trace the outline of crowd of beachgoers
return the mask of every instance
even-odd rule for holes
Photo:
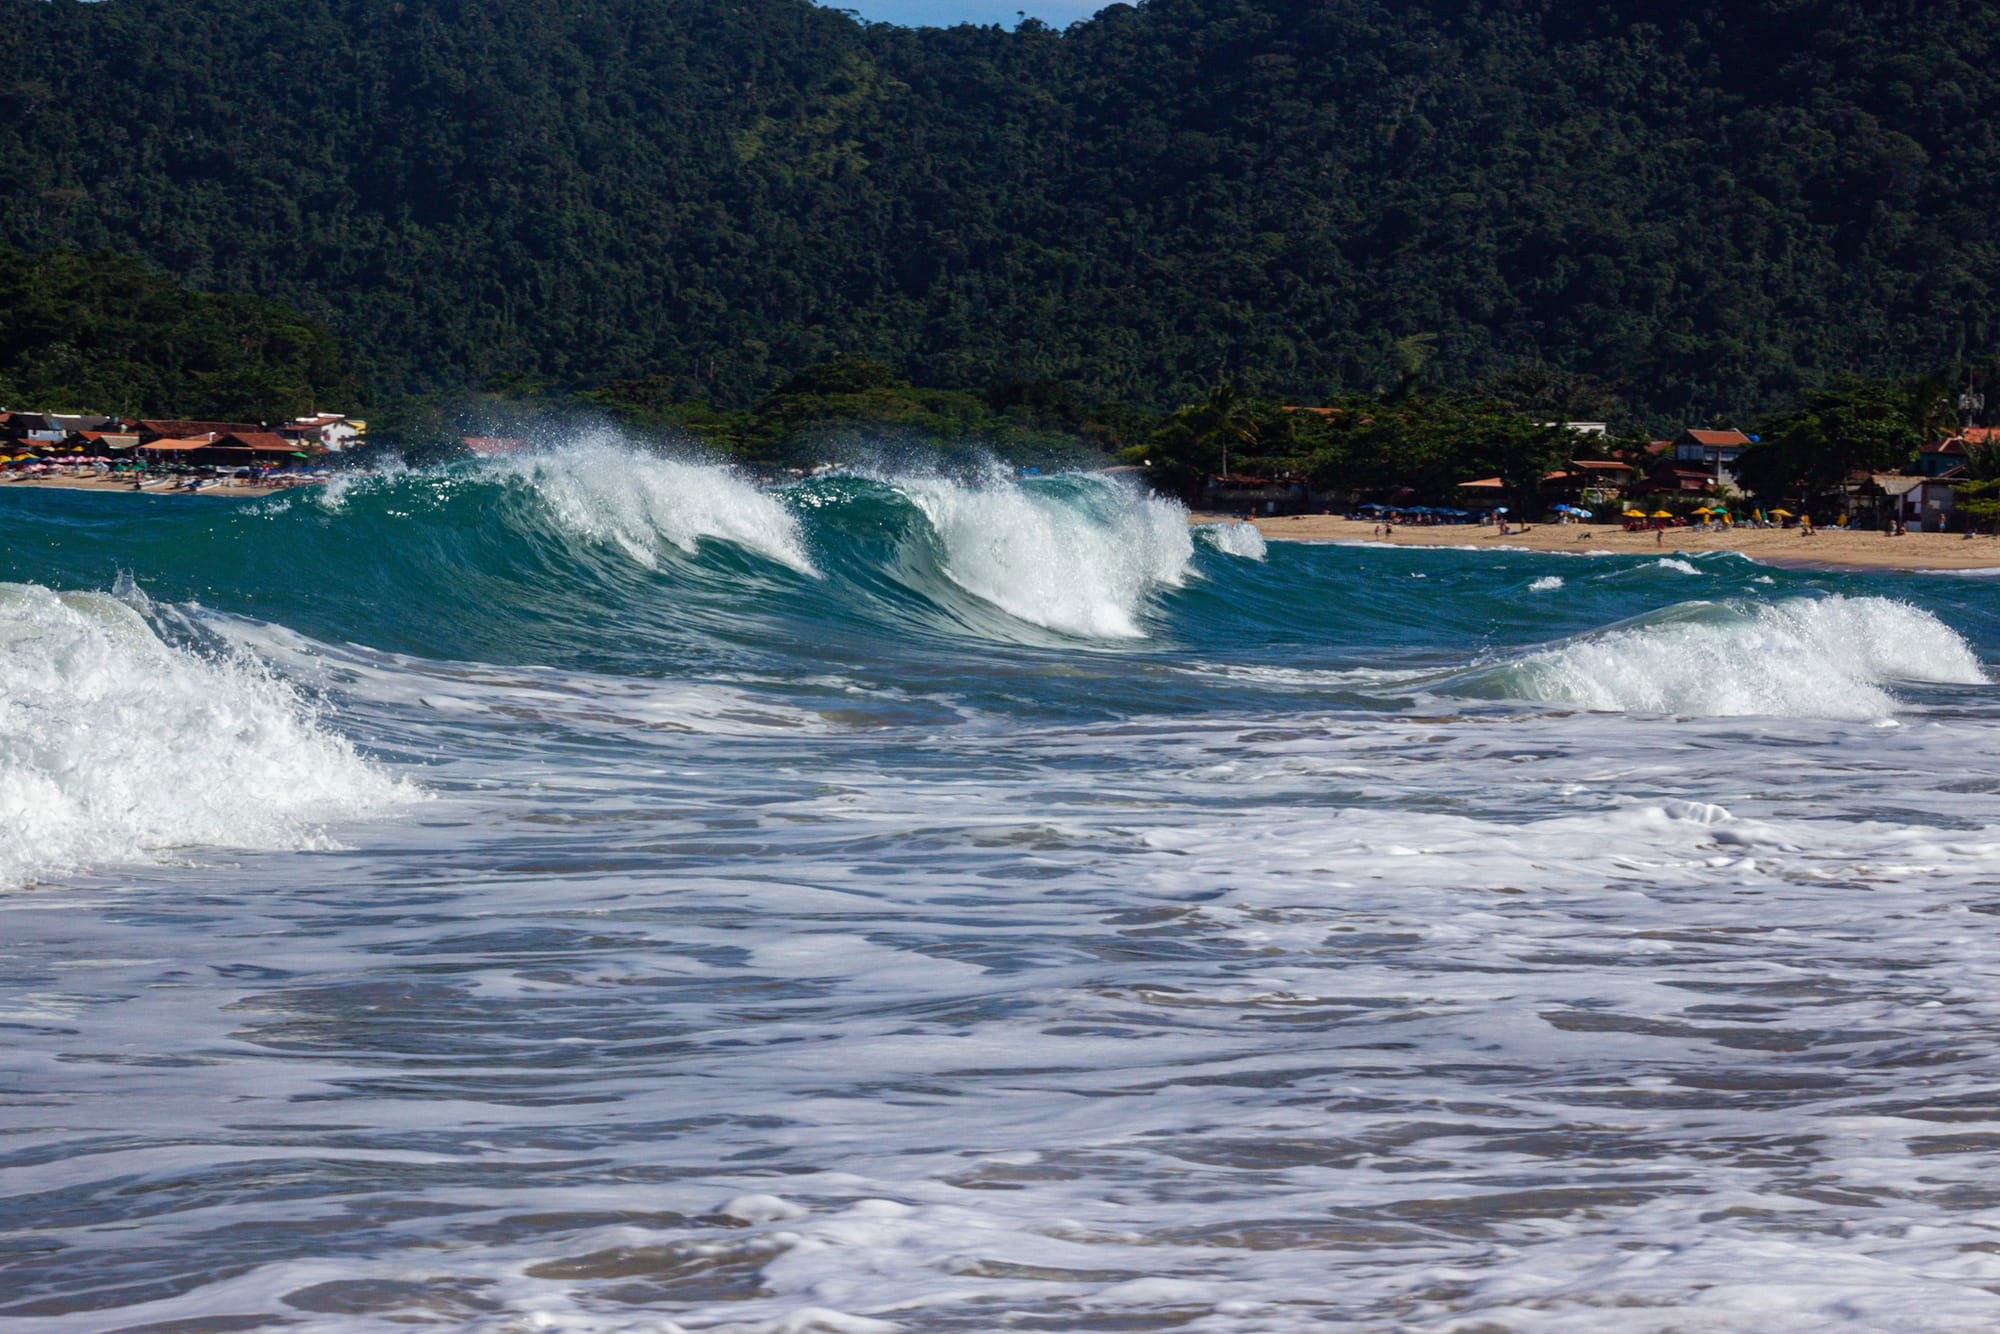
[[[91,460],[65,461],[42,460],[31,464],[0,466],[0,486],[51,486],[70,489],[168,494],[205,494],[243,497],[271,494],[286,489],[323,483],[329,474],[322,470],[226,469],[204,468],[151,468]]]

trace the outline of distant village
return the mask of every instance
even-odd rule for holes
[[[365,440],[366,422],[337,413],[320,413],[277,423],[167,419],[129,419],[91,414],[0,410],[0,459],[9,470],[160,468],[223,473],[312,470],[330,456],[353,448]]]
[[[1685,429],[1677,436],[1648,442],[1640,459],[1588,457],[1609,438],[1606,422],[1563,422],[1577,440],[1577,458],[1541,478],[1540,494],[1544,510],[1608,519],[1626,516],[1681,519],[1704,508],[1720,514],[1719,502],[1740,490],[1736,464],[1757,438],[1736,430]],[[1842,489],[1840,514],[1861,525],[1902,524],[1912,531],[1943,531],[1951,526],[1956,488],[1972,480],[1967,464],[1972,453],[2000,444],[2000,428],[1966,427],[1950,438],[1924,445],[1909,470],[1894,473],[1858,472],[1849,476]],[[1223,512],[1297,513],[1322,509],[1358,509],[1419,515],[1466,516],[1488,513],[1507,503],[1507,486],[1500,477],[1472,478],[1455,486],[1454,504],[1442,505],[1405,487],[1364,495],[1314,495],[1302,477],[1267,478],[1234,473],[1209,479],[1206,507]],[[1287,408],[1291,411],[1328,411],[1314,408]]]

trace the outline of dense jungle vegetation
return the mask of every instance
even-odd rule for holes
[[[481,387],[528,393],[626,387],[640,409],[704,400],[723,413],[752,410],[807,365],[869,357],[915,385],[1061,385],[1084,400],[1163,408],[1202,400],[1217,383],[1291,402],[1397,391],[1417,348],[1428,383],[1463,387],[1522,366],[1597,377],[1654,428],[1779,407],[1845,373],[1894,376],[1989,352],[1996,340],[2000,6],[1956,0],[1622,0],[1148,0],[1070,27],[897,29],[793,0],[26,0],[0,0],[0,240],[30,250],[124,251],[196,288],[278,301],[337,331],[378,396]]]
[[[334,336],[322,325],[257,296],[193,291],[143,263],[116,255],[55,251],[34,256],[0,245],[0,408],[145,416],[267,420],[289,417],[322,405],[351,403],[362,390]]]

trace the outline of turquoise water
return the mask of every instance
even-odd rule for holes
[[[514,461],[384,475],[250,503],[0,488],[0,1061],[0,1314],[11,1328],[885,1329],[1605,1328],[1976,1325],[2000,1318],[1990,1210],[2000,914],[1999,583],[1984,577],[1782,571],[1725,555],[1636,557],[1269,543],[1092,476],[858,473],[764,491],[722,469],[595,440]]]

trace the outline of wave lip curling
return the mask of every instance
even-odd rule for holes
[[[554,450],[518,456],[494,466],[530,486],[560,526],[585,539],[614,544],[643,566],[657,566],[664,545],[692,557],[703,539],[729,542],[807,576],[818,573],[802,544],[797,520],[779,499],[729,468],[659,456],[621,446],[609,436],[589,438]]]
[[[1175,502],[1143,495],[1110,481],[1074,474],[1029,483],[993,476],[974,486],[943,478],[884,478],[922,512],[938,542],[942,572],[962,589],[1023,621],[1075,637],[1107,639],[1143,638],[1139,618],[1149,597],[1158,589],[1184,585],[1194,554],[1186,511]]]

